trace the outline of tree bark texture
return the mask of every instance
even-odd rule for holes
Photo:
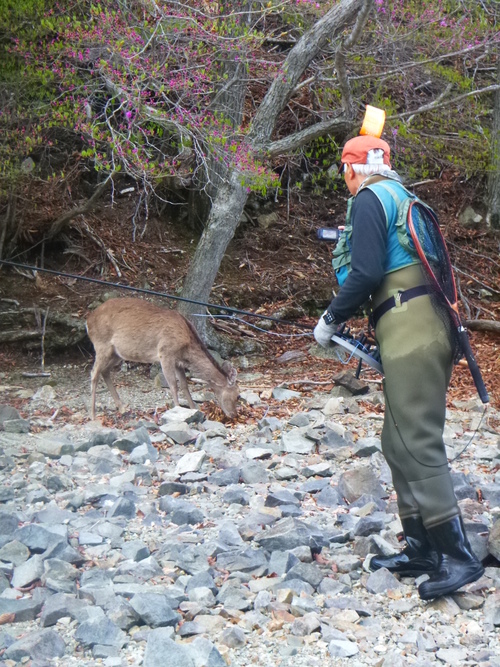
[[[494,94],[493,119],[491,138],[492,145],[491,150],[491,169],[488,181],[488,192],[487,196],[488,210],[487,219],[492,228],[496,229],[500,229],[500,89],[497,89]],[[500,84],[500,49],[497,45],[497,83]]]
[[[250,150],[261,151],[270,140],[279,115],[292,95],[303,73],[327,42],[337,37],[347,24],[355,18],[362,6],[368,14],[367,7],[374,6],[374,0],[341,0],[308,30],[290,52],[284,63],[282,72],[274,79],[257,112],[248,134],[246,142]],[[240,175],[236,168],[229,169],[213,196],[211,209],[207,223],[190,265],[183,286],[182,297],[207,302],[226,249],[238,226],[248,195],[247,190],[241,184]],[[194,304],[180,304],[179,310],[187,315],[201,314],[203,308]],[[192,321],[203,336],[204,324],[195,319]],[[245,90],[241,87],[231,92],[238,92],[242,103]],[[238,101],[233,106],[233,113],[238,107]]]
[[[220,186],[217,194],[213,201],[207,224],[198,244],[183,285],[182,297],[207,302],[221,262],[229,243],[233,237],[239,223],[248,195],[246,188],[240,184],[237,172],[233,172],[228,180]],[[187,316],[203,312],[203,307],[195,304],[179,303],[179,310]],[[192,321],[200,332],[204,328],[197,320],[202,318],[196,318]]]

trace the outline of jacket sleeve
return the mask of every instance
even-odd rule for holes
[[[386,258],[387,234],[387,226],[385,213],[382,205],[375,194],[368,189],[364,189],[356,197],[351,211],[352,229],[352,239],[351,271],[336,297],[331,302],[327,310],[331,313],[336,323],[344,322],[356,314],[359,309],[377,289],[384,277],[384,269]]]

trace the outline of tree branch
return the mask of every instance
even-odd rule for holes
[[[500,333],[500,322],[493,320],[466,320],[465,324],[468,329],[478,331],[483,331],[496,333]]]
[[[335,130],[344,130],[349,131],[353,125],[353,121],[343,116],[329,120],[318,122],[299,132],[279,140],[270,143],[266,146],[262,146],[262,150],[267,152],[272,158],[296,149],[314,139],[329,133]],[[400,113],[386,118],[387,121],[399,120],[403,118],[410,117],[446,106],[450,106],[470,96],[483,94],[495,91],[500,89],[500,85],[495,84],[487,87],[456,96],[447,100],[442,100],[444,93],[437,99],[412,111]]]
[[[499,291],[484,283],[479,280],[473,276],[469,274],[455,266],[453,266],[453,269],[457,272],[463,275],[472,280],[479,285],[490,292],[495,294],[500,295],[500,291]]]
[[[89,212],[94,207],[106,188],[108,183],[112,176],[112,173],[107,179],[98,186],[89,200],[79,207],[70,210],[64,213],[53,222],[46,236],[48,239],[52,238],[60,232],[67,224],[71,220],[77,216]]]
[[[440,108],[450,106],[470,97],[496,91],[500,89],[500,85],[496,84],[492,84],[492,85],[453,97],[447,100],[442,100],[442,96],[430,103],[422,106],[415,110],[393,115],[394,116],[387,117],[386,121],[395,120],[399,120],[404,118]]]
[[[292,151],[302,146],[319,137],[334,131],[341,131],[345,133],[349,132],[353,126],[353,121],[343,117],[338,117],[333,119],[316,123],[298,132],[271,143],[264,147],[265,152],[272,157],[275,157]]]
[[[260,147],[270,138],[278,116],[292,95],[304,71],[328,41],[334,39],[359,10],[364,0],[340,0],[309,30],[302,36],[290,52],[283,64],[281,72],[277,74],[262,102],[253,121],[248,134],[248,143],[255,147]],[[373,4],[375,0],[366,0]]]
[[[373,3],[369,0],[365,0],[364,5],[359,13],[353,29],[351,33],[340,45],[335,54],[335,65],[339,87],[341,94],[341,102],[344,112],[349,119],[354,116],[354,104],[349,79],[345,62],[345,50],[350,48],[354,45],[361,35],[370,13],[373,7]]]

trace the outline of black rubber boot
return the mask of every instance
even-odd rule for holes
[[[406,518],[401,520],[403,528],[404,535],[407,545],[400,553],[393,556],[373,556],[370,562],[370,569],[374,571],[384,567],[396,575],[417,577],[423,574],[429,574],[437,569],[438,561],[438,555],[429,540],[428,534],[420,516]]]
[[[484,572],[484,568],[473,552],[467,537],[461,516],[457,516],[444,523],[428,529],[429,536],[439,555],[439,562],[436,570],[427,581],[423,582],[418,588],[420,597],[424,600],[428,600],[453,593],[463,586],[480,578]]]

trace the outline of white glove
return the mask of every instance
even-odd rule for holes
[[[338,325],[334,323],[330,324],[326,324],[323,316],[321,316],[313,332],[314,337],[317,343],[321,346],[326,348],[330,346],[332,337],[337,331]]]

